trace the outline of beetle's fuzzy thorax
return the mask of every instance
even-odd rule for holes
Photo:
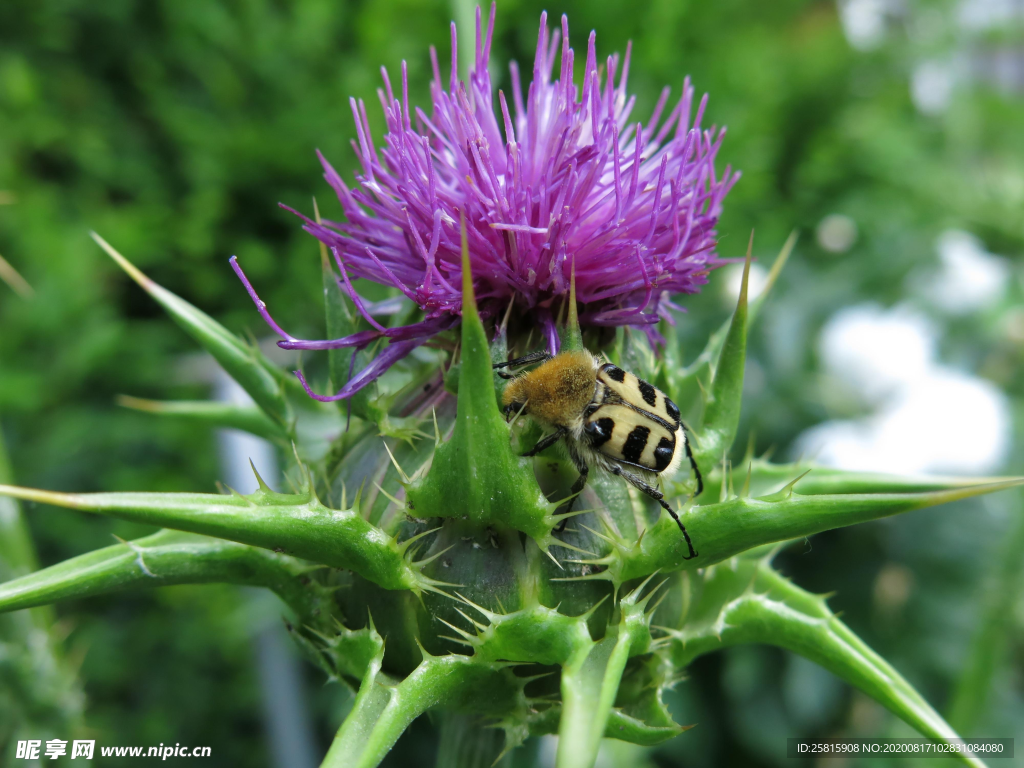
[[[522,408],[525,414],[549,426],[565,428],[577,436],[582,429],[584,411],[593,398],[597,382],[597,370],[599,364],[589,352],[582,350],[561,354],[509,382],[503,394],[503,406],[516,405],[515,410]]]

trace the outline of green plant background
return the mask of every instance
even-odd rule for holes
[[[10,0],[0,5],[0,189],[13,192],[13,204],[0,206],[0,252],[36,290],[27,300],[0,284],[0,412],[14,476],[23,485],[60,490],[212,491],[219,476],[214,436],[207,430],[117,408],[117,393],[164,399],[204,397],[206,387],[187,380],[191,342],[101,253],[86,233],[95,228],[154,279],[239,332],[267,332],[226,263],[236,253],[282,324],[298,335],[321,336],[319,251],[278,201],[306,210],[315,194],[326,217],[338,214],[315,159],[315,147],[347,174],[354,165],[348,95],[365,98],[378,138],[382,121],[374,110],[380,67],[409,62],[411,98],[425,104],[431,42],[447,57],[448,21],[470,19],[471,6],[440,2],[315,0],[109,0]],[[990,250],[1013,257],[1014,280],[1004,304],[958,322],[943,320],[942,359],[989,378],[1021,402],[1021,343],[1005,330],[1021,292],[1019,255],[1024,244],[1024,107],[1020,92],[1001,92],[983,83],[960,87],[944,116],[921,116],[910,101],[908,81],[914,63],[962,44],[951,3],[907,3],[882,46],[864,53],[846,43],[833,2],[687,2],[546,4],[512,0],[499,3],[494,61],[531,61],[539,12],[568,13],[574,46],[594,27],[601,55],[635,44],[631,83],[643,118],[665,82],[678,89],[685,72],[711,97],[709,117],[730,130],[720,157],[745,173],[729,197],[720,229],[722,254],[739,255],[755,227],[755,255],[766,261],[794,227],[802,238],[751,339],[751,357],[762,370],[764,386],[748,390],[741,436],[754,430],[758,448],[785,451],[799,431],[832,415],[817,385],[816,332],[835,308],[870,298],[890,305],[906,296],[909,275],[935,264],[935,238],[952,225],[975,232]],[[837,590],[831,607],[947,715],[957,688],[979,692],[984,704],[967,734],[1024,737],[1019,559],[1007,543],[1020,527],[1021,497],[1010,493],[820,535],[778,559],[781,570],[812,591]],[[59,604],[68,657],[80,660],[88,727],[103,744],[191,743],[213,746],[211,765],[267,765],[251,639],[256,619],[230,586],[169,588]],[[671,699],[677,721],[700,726],[643,758],[657,766],[775,765],[781,736],[822,735],[842,724],[873,734],[905,734],[884,711],[810,664],[772,648],[743,647],[699,659]],[[28,505],[28,521],[43,565],[148,532],[146,527]],[[692,299],[680,337],[691,356],[729,313],[715,279],[702,296]],[[318,735],[325,750],[347,700],[308,669]],[[839,257],[814,243],[814,226],[831,212],[852,216],[860,231],[855,246]],[[385,764],[400,765],[434,747],[435,733],[425,720],[405,735]],[[911,597],[895,607],[880,599],[879,574],[909,574]],[[1011,26],[969,42],[972,47],[1013,50],[1024,34]],[[990,690],[976,669],[966,672],[973,642],[995,666]],[[979,631],[991,593],[1003,598],[993,630]],[[1024,470],[1018,448],[1005,473]]]

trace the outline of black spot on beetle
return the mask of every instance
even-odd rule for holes
[[[657,399],[657,390],[652,385],[645,381],[638,379],[638,387],[642,397],[645,402],[652,407],[656,405]]]
[[[603,369],[606,374],[613,380],[620,383],[625,380],[625,371],[611,364],[607,364]]]
[[[587,436],[589,444],[593,447],[597,448],[605,443],[611,438],[615,425],[614,420],[608,416],[594,421],[587,422],[584,427],[584,431]]]
[[[678,425],[681,419],[680,409],[678,407],[673,401],[666,397],[665,398],[665,410],[673,421]]]
[[[662,437],[657,447],[654,452],[655,464],[655,468],[657,472],[661,472],[671,463],[675,450],[675,442],[674,438]]]
[[[650,428],[643,425],[636,425],[629,434],[624,444],[622,451],[624,459],[632,463],[638,463],[646,445],[650,434]]]

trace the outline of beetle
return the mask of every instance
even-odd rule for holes
[[[567,515],[587,482],[591,466],[596,466],[621,478],[657,501],[675,520],[687,542],[690,559],[697,555],[684,525],[655,485],[660,474],[675,472],[685,452],[697,482],[695,497],[703,491],[703,479],[692,453],[686,427],[674,402],[651,384],[609,362],[603,362],[587,350],[572,350],[553,355],[546,352],[537,352],[493,366],[496,370],[540,363],[536,368],[518,375],[499,370],[498,375],[509,380],[501,398],[506,420],[521,412],[554,431],[542,438],[524,456],[534,456],[561,440],[579,475],[572,487]]]

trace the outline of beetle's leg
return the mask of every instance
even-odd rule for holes
[[[692,452],[689,436],[692,432],[688,426],[684,422],[680,422],[684,432],[683,436],[685,445],[686,454],[697,481],[697,488],[694,497],[699,496],[703,490],[703,481],[701,473]]]
[[[664,494],[644,481],[641,477],[623,469],[620,465],[615,464],[610,467],[612,473],[621,477],[635,487],[659,502],[662,507],[668,511],[679,527],[685,539],[689,549],[689,556],[682,559],[688,560],[697,556],[685,527],[676,513],[664,499]]]
[[[560,428],[553,433],[544,437],[531,449],[521,456],[532,457],[553,445],[566,434],[566,430]]]
[[[568,453],[579,475],[570,490],[571,497],[565,510],[562,514],[567,516],[571,513],[575,502],[587,483],[589,474],[589,468],[584,458],[580,455],[572,444],[567,443]],[[565,517],[555,530],[556,533],[563,533],[569,518]]]
[[[550,360],[553,356],[548,351],[538,351],[526,355],[522,357],[504,362],[493,364],[492,368],[497,369],[511,367],[517,367],[523,365]]]

